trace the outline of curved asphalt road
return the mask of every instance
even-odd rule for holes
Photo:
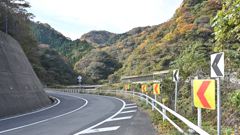
[[[60,103],[57,105],[48,109],[38,112],[18,117],[7,119],[0,119],[0,135],[11,135],[15,134],[20,135],[77,135],[81,134],[96,135],[114,135],[112,134],[122,135],[127,134],[126,131],[134,132],[129,127],[137,113],[137,107],[133,104],[128,101],[123,101],[123,100],[110,97],[94,95],[53,92],[47,91],[48,94],[57,98],[60,100]]]

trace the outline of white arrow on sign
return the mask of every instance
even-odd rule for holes
[[[83,78],[80,76],[77,78],[80,80]]]
[[[212,54],[211,56],[211,77],[224,77],[224,52],[220,53]]]
[[[179,79],[179,70],[177,69],[178,70],[173,70],[173,82],[177,82]]]

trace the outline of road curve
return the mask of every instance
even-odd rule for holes
[[[0,120],[0,135],[10,135],[14,134],[23,135],[66,135],[81,134],[80,132],[90,128],[88,131],[93,130],[93,128],[107,124],[102,122],[110,117],[111,117],[123,108],[124,103],[120,100],[115,98],[108,97],[95,95],[81,94],[73,94],[57,92],[48,92],[48,94],[57,98],[61,101],[57,106],[39,112],[26,115],[19,117],[12,118],[4,120]],[[130,120],[126,121],[128,124],[121,124],[117,126],[126,128],[128,127],[123,125],[129,125]],[[119,135],[121,131],[124,131],[124,128],[121,128],[117,131]],[[131,116],[130,114],[131,118],[135,116],[134,112]]]

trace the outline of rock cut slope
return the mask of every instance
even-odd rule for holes
[[[32,68],[26,56],[18,42],[10,36],[0,31],[0,107],[1,109],[0,114],[0,118],[16,115],[24,113],[33,111],[37,109],[45,107],[50,105],[51,103],[50,99],[47,96],[40,82]]]

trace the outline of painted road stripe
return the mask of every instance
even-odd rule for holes
[[[116,126],[114,127],[110,127],[102,128],[87,130],[83,131],[80,133],[78,134],[82,134],[95,133],[104,132],[109,131],[113,131],[117,130],[120,126]]]
[[[33,114],[47,110],[56,106],[60,103],[60,100],[54,97],[57,101],[57,103],[51,106],[44,109],[41,109],[41,110],[28,113],[20,115],[15,116],[2,119],[0,119],[0,121],[3,121],[16,118],[29,115]]]
[[[106,122],[111,119],[117,115],[125,108],[126,104],[122,99],[117,98],[113,97],[109,97],[109,98],[113,98],[121,101],[123,104],[122,108],[120,110],[110,117],[104,120],[99,123],[88,128],[84,130],[74,134],[75,135],[79,135],[86,132],[90,130],[94,130],[92,129]]]
[[[133,104],[126,104],[126,106],[135,105],[137,104],[135,103],[131,103]]]
[[[122,120],[131,119],[133,117],[131,116],[127,116],[125,117],[114,118],[107,120],[110,121],[115,121]]]
[[[126,111],[119,113],[122,114],[128,113],[137,112],[137,110],[136,110],[129,110],[131,111]]]
[[[136,108],[138,106],[131,106],[129,107],[125,107],[124,109]]]
[[[88,103],[88,101],[87,100],[83,98],[70,95],[66,95],[69,96],[81,99],[85,101],[85,104],[82,106],[74,110],[67,113],[62,114],[51,118],[36,122],[22,126],[6,130],[0,131],[0,134],[3,133],[19,129],[27,127],[41,123],[51,120],[61,117],[62,117],[69,114],[73,113],[81,109],[87,105]],[[62,95],[64,95],[63,93]]]

